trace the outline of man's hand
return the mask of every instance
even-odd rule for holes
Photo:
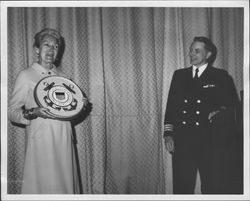
[[[220,112],[218,109],[217,111],[213,111],[209,113],[208,119],[210,123],[212,123],[214,116]]]
[[[167,151],[172,152],[174,152],[174,141],[172,136],[168,136],[164,137],[165,144]]]

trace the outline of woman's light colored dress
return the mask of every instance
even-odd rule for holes
[[[15,85],[9,105],[8,109],[9,119],[12,121],[26,125],[26,130],[28,138],[27,144],[23,178],[22,193],[27,194],[33,193],[36,194],[70,194],[79,193],[79,183],[76,164],[75,156],[72,139],[72,129],[70,121],[62,121],[49,119],[37,118],[30,121],[24,118],[23,117],[21,108],[23,105],[27,109],[29,109],[37,106],[33,95],[36,84],[43,78],[52,75],[63,75],[55,67],[49,71],[35,62],[31,67],[20,72],[16,80]]]

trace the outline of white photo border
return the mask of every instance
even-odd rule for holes
[[[4,1],[0,2],[1,8],[1,198],[3,201],[12,200],[205,200],[250,200],[249,191],[249,121],[249,0],[240,0],[218,1],[214,0],[206,1],[205,0],[199,1],[177,0],[175,1]],[[244,7],[244,67],[243,71],[244,83],[244,179],[244,195],[173,195],[169,194],[159,195],[112,195],[108,194],[104,195],[55,195],[37,195],[7,194],[7,120],[8,122],[7,113],[7,99],[8,95],[7,88],[8,84],[7,67],[7,11],[8,7],[129,7],[127,6],[134,7]]]

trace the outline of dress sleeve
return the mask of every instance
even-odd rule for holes
[[[15,82],[14,90],[13,90],[9,104],[8,109],[8,118],[12,121],[16,123],[27,125],[31,124],[30,123],[30,120],[25,119],[23,116],[23,110],[22,108],[25,104],[28,97],[28,91],[29,87],[28,83],[28,79],[25,73],[24,71],[20,72]]]

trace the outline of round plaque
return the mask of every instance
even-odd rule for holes
[[[64,77],[56,76],[50,76],[45,78],[44,78],[38,82],[35,88],[34,92],[34,96],[37,103],[40,107],[48,108],[49,110],[48,115],[55,119],[66,120],[70,120],[76,117],[82,110],[85,102],[87,98],[84,95],[80,88],[72,81]]]

